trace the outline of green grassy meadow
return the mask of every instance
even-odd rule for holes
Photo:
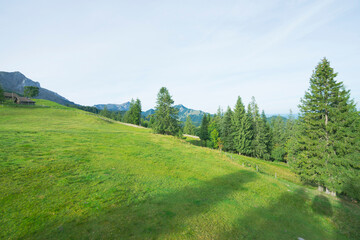
[[[38,106],[21,106],[0,105],[0,239],[299,239],[360,239],[360,205],[322,194],[313,189],[300,185],[298,179],[285,165],[265,162],[261,160],[226,154],[191,144],[187,141],[173,137],[153,134],[149,129],[136,128],[101,118],[83,111],[66,107],[44,100],[36,100]]]

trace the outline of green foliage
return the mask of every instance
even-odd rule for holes
[[[24,96],[29,97],[27,98],[32,98],[37,96],[39,93],[39,89],[38,87],[30,86],[25,86],[24,89]]]
[[[209,120],[207,115],[205,114],[204,113],[202,120],[202,122],[200,128],[200,134],[199,136],[201,140],[206,142],[208,139],[209,141],[209,134],[208,130]]]
[[[251,121],[246,113],[245,108],[240,97],[241,96],[239,96],[235,107],[232,122],[234,131],[233,134],[234,146],[237,152],[244,155],[250,155],[252,152],[251,145],[253,134]]]
[[[262,158],[268,160],[269,160],[270,156],[269,150],[270,140],[270,130],[268,125],[266,121],[266,117],[264,112],[263,111],[261,117],[260,115],[258,105],[257,105],[254,97],[252,97],[252,101],[250,103],[248,107],[248,115],[250,118],[252,122],[253,135],[252,144],[252,156],[258,158]]]
[[[299,120],[299,131],[296,137],[296,141],[290,157],[292,165],[304,180],[310,182],[321,185],[331,190],[340,193],[347,188],[348,181],[356,179],[360,172],[358,154],[359,156],[359,132],[360,126],[359,122],[360,118],[354,103],[350,98],[350,93],[344,87],[342,82],[337,82],[335,79],[337,75],[331,67],[328,60],[325,57],[316,67],[310,79],[310,86],[299,106],[301,113]],[[350,193],[347,189],[345,193]]]
[[[210,134],[210,147],[215,149],[219,148],[219,133],[217,129],[213,129]]]
[[[226,112],[225,113],[222,121],[221,130],[221,134],[220,136],[223,143],[223,147],[224,151],[228,151],[231,152],[235,151],[233,136],[234,127],[232,122],[233,114],[233,113],[230,107],[228,107]]]
[[[285,146],[286,142],[286,127],[285,123],[283,119],[279,114],[272,122],[271,120],[271,133],[272,137],[271,146],[272,144],[271,151],[271,157],[276,161],[285,161],[284,156],[285,158],[286,152]]]
[[[97,108],[92,106],[86,106],[78,105],[68,104],[65,106],[75,108],[89,112],[97,114],[101,113],[99,112],[101,111]]]
[[[100,111],[100,115],[105,117],[110,118],[111,117],[111,113],[107,108],[107,106],[103,106],[105,107]]]
[[[4,101],[5,100],[4,91],[1,85],[0,86],[0,103]]]
[[[133,98],[130,103],[130,105],[129,110],[125,113],[124,118],[124,122],[133,124],[138,125],[140,125],[141,121],[141,101],[138,99],[137,98],[135,102]]]
[[[209,142],[210,148],[214,148],[215,149],[219,148],[219,142],[220,132],[221,120],[221,116],[217,115],[215,115],[211,120],[208,129],[209,135],[210,137]]]
[[[178,109],[174,108],[173,106],[174,102],[171,97],[167,89],[168,88],[162,87],[159,92],[157,96],[157,104],[155,108],[155,111],[154,124],[151,125],[156,133],[171,135],[177,135],[180,129],[180,126],[178,120]]]
[[[190,116],[187,116],[184,128],[184,133],[187,134],[191,135],[195,135],[195,128],[194,124],[193,124]]]

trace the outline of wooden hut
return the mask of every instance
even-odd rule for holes
[[[6,100],[11,100],[15,103],[19,97],[16,93],[12,93],[4,92],[4,96]]]
[[[34,105],[35,103],[35,102],[28,98],[24,97],[18,97],[16,101],[17,104],[30,105]]]
[[[12,93],[4,92],[5,99],[10,100],[12,100],[14,103],[28,105],[33,105],[36,103],[30,99],[25,97],[21,97],[15,93]]]

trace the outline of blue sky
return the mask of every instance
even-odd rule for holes
[[[90,105],[105,103],[122,103],[137,97],[142,101],[143,109],[147,110],[155,105],[157,92],[163,85],[168,88],[176,104],[182,104],[190,108],[199,109],[213,113],[220,107],[234,106],[238,95],[246,105],[254,95],[260,108],[268,114],[287,114],[291,108],[295,113],[300,100],[309,85],[309,79],[314,68],[323,57],[327,57],[338,74],[338,80],[343,82],[359,106],[360,98],[360,78],[357,72],[360,68],[360,1],[299,1],[142,1],[10,1],[0,0],[0,26],[2,33],[0,40],[0,71],[20,71],[29,78],[79,104]]]

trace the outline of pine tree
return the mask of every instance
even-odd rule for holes
[[[191,135],[195,135],[195,127],[192,121],[190,116],[187,116],[186,121],[184,127],[184,133],[187,134]]]
[[[285,146],[286,142],[286,131],[285,122],[282,117],[279,114],[276,118],[271,121],[271,130],[272,140],[271,145],[272,143],[271,152],[271,157],[276,161],[284,161],[284,159],[286,152]]]
[[[125,114],[124,118],[124,122],[130,123],[132,124],[139,125],[141,121],[141,103],[139,99],[136,100],[136,102],[133,98],[130,103],[129,109]]]
[[[269,143],[268,128],[266,124],[266,117],[264,113],[262,118],[259,113],[259,109],[254,97],[252,97],[252,100],[249,105],[248,110],[248,114],[252,119],[253,138],[252,141],[252,156],[259,158],[269,159],[269,155],[268,151],[269,147]]]
[[[243,104],[240,96],[239,96],[234,110],[233,119],[232,121],[234,130],[233,134],[234,146],[237,152],[244,155],[250,155],[252,151],[251,151],[252,129],[251,122],[247,115],[245,110],[245,106]]]
[[[140,125],[141,121],[141,101],[138,99],[135,100],[137,101],[133,101],[132,99],[132,103],[131,106],[129,110],[130,114],[130,123],[137,125]]]
[[[233,151],[235,150],[234,145],[233,136],[233,132],[232,117],[233,113],[230,107],[229,106],[225,114],[224,115],[221,127],[221,138],[223,145],[224,152],[225,151]]]
[[[206,145],[206,141],[209,140],[208,123],[208,116],[205,114],[204,113],[202,120],[201,126],[200,128],[200,132],[199,136],[201,140],[205,142],[205,147]]]
[[[343,191],[348,194],[352,191],[348,189],[349,183],[359,178],[360,167],[359,156],[359,114],[356,109],[354,102],[350,98],[350,92],[345,89],[342,82],[337,82],[335,79],[337,75],[331,67],[328,60],[325,57],[316,67],[310,79],[310,86],[300,104],[299,131],[296,137],[296,143],[291,152],[289,158],[291,164],[297,171],[303,180],[323,186],[333,191],[339,192]]]
[[[180,127],[178,119],[178,111],[179,110],[174,107],[173,106],[174,102],[171,97],[167,88],[163,87],[162,87],[159,92],[157,96],[157,104],[155,108],[155,111],[154,122],[152,125],[153,128],[156,133],[172,135],[175,135],[179,133]]]

